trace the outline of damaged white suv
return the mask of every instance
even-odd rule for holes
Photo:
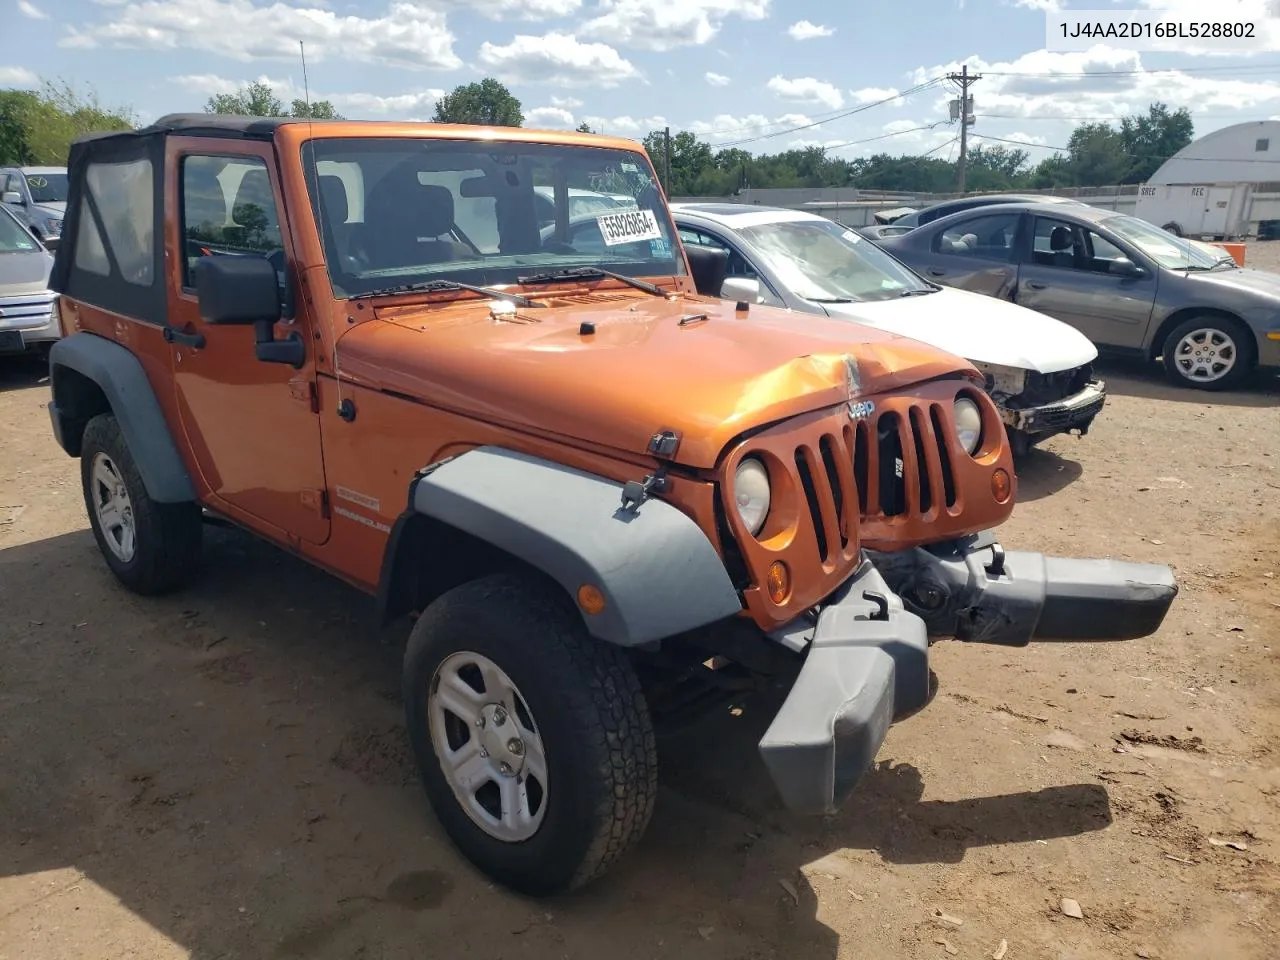
[[[1025,453],[1033,444],[1058,433],[1086,433],[1105,402],[1105,384],[1092,374],[1098,349],[1077,329],[1037,311],[931,282],[864,237],[827,218],[791,209],[718,202],[671,204],[683,244],[728,250],[724,276],[698,278],[699,293],[853,320],[929,343],[966,359],[986,375],[986,388],[998,405],[1016,455]]]

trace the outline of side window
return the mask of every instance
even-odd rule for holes
[[[1039,265],[1066,268],[1085,267],[1088,259],[1081,230],[1069,222],[1047,217],[1036,217],[1033,235],[1033,260]]]
[[[121,163],[103,163],[90,165],[85,174],[86,184],[96,206],[105,236],[99,235],[92,217],[82,217],[81,238],[89,241],[77,250],[77,265],[93,273],[107,275],[110,269],[106,249],[113,254],[121,279],[136,286],[151,287],[155,266],[154,235],[154,182],[151,162],[147,158]],[[91,235],[86,238],[84,228],[87,224]],[[87,201],[82,213],[88,214]]]
[[[11,173],[7,175],[3,188],[3,192],[14,192],[22,194],[21,183],[21,177],[15,173]]]
[[[282,251],[283,243],[276,202],[266,164],[261,158],[191,155],[182,160],[181,208],[186,257],[184,268],[184,286],[191,287],[191,268],[199,257],[219,254],[268,256]],[[277,265],[278,271],[284,267],[282,259]]]
[[[1019,218],[1017,213],[987,215],[966,219],[942,231],[934,238],[933,247],[935,252],[952,255],[999,261],[1006,261],[1011,259]]]

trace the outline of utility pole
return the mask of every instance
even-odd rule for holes
[[[965,64],[961,72],[949,74],[948,79],[960,85],[960,96],[958,101],[952,101],[952,113],[953,119],[958,116],[961,124],[959,139],[960,143],[958,166],[958,192],[964,195],[966,186],[967,146],[967,128],[974,122],[972,98],[968,92],[970,86],[982,77],[977,74],[970,75]]]
[[[669,198],[671,195],[671,140],[669,126],[664,129],[664,185]]]

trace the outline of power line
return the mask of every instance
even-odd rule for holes
[[[942,78],[935,78],[888,97],[863,105],[828,118],[814,121],[771,133],[752,137],[710,144],[710,146],[721,148],[745,144],[817,127],[835,120],[846,118],[884,104],[902,99],[936,85],[941,82]]]
[[[934,123],[906,129],[859,140],[840,142],[825,146],[826,150],[836,150],[858,145],[869,143],[922,131],[930,130],[949,122],[947,121],[939,121]]]
[[[989,114],[974,114],[976,118],[1018,121],[1101,122],[1132,119],[1132,116],[1028,116]],[[1237,114],[1221,114],[1217,115],[1203,114],[1192,114],[1193,120],[1206,119],[1237,119],[1243,122],[1251,122],[1249,117],[1242,118]],[[1270,116],[1255,115],[1260,119],[1265,119]]]

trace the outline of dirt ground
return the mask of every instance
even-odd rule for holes
[[[572,897],[536,903],[497,890],[454,852],[430,812],[412,770],[397,697],[402,630],[371,631],[367,600],[289,557],[237,533],[210,529],[203,583],[181,596],[150,602],[127,595],[110,577],[87,528],[76,465],[55,447],[44,408],[49,392],[38,364],[0,366],[0,960],[295,958],[735,958],[992,958],[1124,958],[1265,958],[1280,944],[1280,457],[1280,380],[1260,380],[1241,393],[1212,397],[1167,387],[1155,366],[1104,364],[1112,398],[1090,437],[1054,439],[1022,469],[1020,505],[1002,533],[1009,548],[1171,562],[1182,586],[1172,614],[1158,636],[1121,645],[1040,645],[1020,651],[943,642],[934,648],[941,693],[929,709],[892,730],[875,770],[837,817],[803,821],[782,811],[754,750],[768,709],[715,717],[661,745],[661,790],[653,824],[641,846],[603,881]],[[1280,268],[1280,244],[1251,244],[1250,263]],[[1061,914],[1062,897],[1079,902],[1082,920]]]

